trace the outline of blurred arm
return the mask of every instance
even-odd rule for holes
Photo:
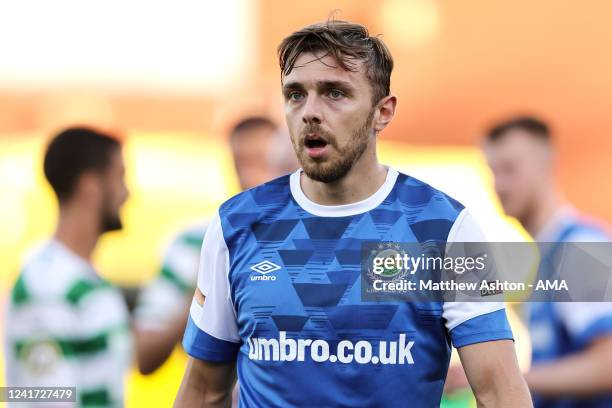
[[[232,400],[231,395],[232,388],[235,382],[235,362],[227,363],[218,363],[208,362],[193,358],[189,358],[185,374],[177,395],[174,405],[175,408],[192,408],[199,407],[204,408],[231,407]]]
[[[458,351],[470,385],[476,398],[478,407],[510,408],[517,407],[533,407],[529,391],[519,369],[512,340],[498,340],[472,344],[459,348]]]
[[[136,327],[135,332],[136,351],[138,368],[141,373],[145,375],[150,374],[156,370],[166,361],[182,338],[185,328],[188,315],[188,306],[186,303],[183,315],[170,322],[168,326],[160,329],[152,329]]]
[[[146,286],[141,292],[135,312],[135,335],[137,360],[139,371],[143,374],[150,374],[159,368],[166,361],[182,338],[186,325],[192,295],[196,284],[201,244],[196,238],[204,235],[204,228],[193,227],[179,235],[173,240],[167,249],[160,269],[155,279]]]
[[[594,340],[584,351],[548,363],[536,365],[527,373],[525,377],[530,388],[533,392],[544,396],[553,397],[569,395],[579,395],[586,396],[601,393],[608,393],[612,391],[612,334]]]

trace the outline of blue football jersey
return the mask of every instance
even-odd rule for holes
[[[529,315],[529,327],[532,343],[532,365],[554,361],[584,350],[595,338],[612,334],[612,302],[533,302],[528,305]],[[610,236],[600,227],[584,220],[571,207],[566,207],[561,210],[538,236],[537,240],[541,242],[559,243],[546,248],[548,253],[542,253],[543,260],[539,269],[539,276],[544,277],[550,273],[551,265],[561,261],[561,242],[602,242],[609,241]],[[612,407],[612,395],[604,395],[593,398],[545,398],[533,393],[534,408],[597,408]],[[570,272],[577,273],[588,274],[588,270]],[[559,270],[564,267],[562,262],[555,267]],[[571,264],[570,260],[562,259],[567,264]]]
[[[458,201],[418,180],[389,168],[385,182],[375,194],[360,202],[336,206],[320,205],[309,200],[300,188],[301,171],[277,179],[233,197],[222,205],[210,224],[203,245],[197,286],[206,297],[202,306],[193,300],[183,344],[188,354],[195,358],[213,362],[236,361],[240,388],[240,405],[246,407],[434,407],[439,405],[451,353],[451,346],[460,347],[474,343],[513,338],[502,302],[364,302],[361,298],[361,246],[367,242],[483,242],[485,238],[473,217]]]

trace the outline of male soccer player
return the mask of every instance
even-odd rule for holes
[[[131,362],[131,339],[129,333],[129,314],[120,292],[99,276],[91,262],[91,257],[101,235],[106,232],[121,229],[119,210],[129,195],[124,180],[125,169],[119,141],[104,133],[86,128],[70,128],[57,135],[49,144],[44,157],[44,172],[59,201],[59,217],[54,235],[25,264],[12,290],[6,324],[6,353],[7,385],[12,386],[76,386],[78,406],[122,406],[124,374]]]
[[[136,315],[135,333],[137,344],[139,369],[144,374],[151,373],[164,363],[183,335],[190,304],[196,285],[199,258],[207,223],[201,222],[183,231],[174,238],[166,251],[161,269],[156,277],[143,291],[139,299]],[[275,152],[291,150],[290,145],[273,121],[264,116],[250,116],[242,119],[231,128],[229,142],[239,183],[242,190],[247,190],[275,177],[295,170],[296,165],[285,157],[277,156]]]
[[[526,375],[527,382],[534,396],[534,405],[539,408],[612,407],[612,303],[533,302],[527,306],[530,312],[529,325],[532,341],[532,368]],[[602,227],[586,219],[567,203],[558,189],[554,174],[554,153],[549,126],[541,120],[534,117],[515,117],[496,125],[487,133],[485,152],[495,180],[495,188],[505,212],[519,221],[537,242],[594,242],[609,241],[609,236]],[[552,256],[559,250],[553,246],[545,248],[552,254],[542,254],[543,257]],[[583,274],[584,279],[588,279],[588,270],[577,270],[571,272]]]
[[[236,196],[224,203],[211,221],[204,241],[197,287],[183,344],[191,357],[176,402],[177,407],[224,406],[237,368],[241,388],[239,401],[246,407],[327,407],[388,406],[431,407],[439,405],[452,343],[458,348],[475,394],[483,406],[508,407],[531,407],[528,391],[520,374],[502,303],[368,302],[361,301],[360,252],[363,242],[483,241],[483,237],[472,216],[457,201],[421,182],[378,163],[376,156],[376,136],[393,120],[397,98],[390,94],[390,77],[393,61],[381,39],[369,36],[365,27],[350,22],[332,21],[306,27],[285,38],[279,48],[286,121],[302,169]]]

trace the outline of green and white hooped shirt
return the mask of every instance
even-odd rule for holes
[[[132,345],[129,329],[129,315],[124,300],[118,290],[98,276],[92,265],[72,252],[56,240],[50,240],[26,262],[12,291],[6,317],[5,338],[7,386],[75,386],[77,390],[77,406],[90,407],[123,407],[124,387],[124,377],[131,363]]]

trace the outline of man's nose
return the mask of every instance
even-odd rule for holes
[[[313,95],[314,96],[309,96],[304,104],[302,117],[303,123],[308,124],[322,124],[322,119],[321,104],[319,98]]]

